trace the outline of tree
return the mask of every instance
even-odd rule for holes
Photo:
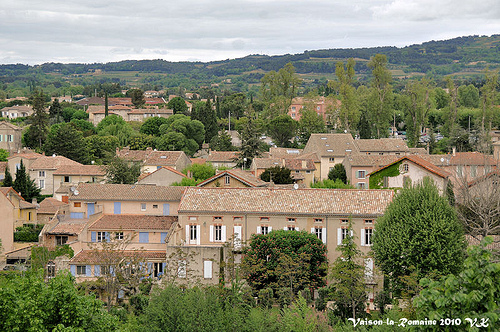
[[[184,134],[174,131],[170,131],[162,135],[155,140],[155,144],[158,149],[164,151],[184,151],[188,156],[192,156],[195,154],[199,147],[198,143],[192,139],[188,139]]]
[[[285,147],[290,145],[290,140],[295,137],[298,125],[297,121],[293,120],[288,114],[283,114],[275,117],[270,120],[267,125],[267,132],[274,140],[277,145],[281,147]]]
[[[406,121],[407,129],[408,145],[412,147],[416,146],[428,120],[428,114],[431,108],[430,87],[430,83],[426,78],[418,81],[413,81],[407,84],[405,92],[409,97],[409,104],[405,112],[407,114]]]
[[[216,117],[215,112],[212,107],[210,100],[208,100],[203,107],[199,109],[199,112],[196,117],[194,115],[192,120],[198,120],[204,125],[205,131],[205,142],[210,142],[212,138],[216,136],[218,132],[217,118]]]
[[[210,142],[210,149],[216,151],[232,151],[234,150],[234,146],[232,144],[232,137],[226,132],[228,131],[223,130],[216,136],[214,136]]]
[[[130,124],[126,122],[123,118],[117,115],[112,114],[106,117],[97,125],[96,130],[97,134],[101,136],[109,136],[109,135],[117,137],[121,146],[127,145],[129,138],[133,135],[133,130]]]
[[[302,144],[306,144],[308,141],[312,133],[326,133],[326,128],[325,123],[322,116],[317,114],[314,110],[302,109],[300,119],[298,122],[298,130],[299,142]]]
[[[94,161],[99,164],[106,164],[107,160],[113,157],[118,146],[119,148],[119,141],[117,137],[113,136],[105,136],[93,135],[85,138],[85,143],[89,156],[89,160]]]
[[[57,124],[58,123],[60,122],[60,117],[62,113],[62,108],[60,104],[58,99],[56,97],[52,103],[52,104],[49,108],[49,113],[50,117],[54,118]]]
[[[7,166],[5,170],[4,177],[4,178],[2,186],[5,187],[12,187],[13,185],[13,179],[11,173],[10,173],[8,165]]]
[[[140,108],[146,103],[143,91],[141,89],[133,88],[135,89],[130,89],[126,92],[126,96],[130,97],[132,102],[136,108]]]
[[[392,89],[390,84],[392,79],[392,76],[390,72],[386,67],[387,63],[387,56],[380,54],[378,54],[371,58],[367,66],[372,69],[372,78],[370,95],[369,99],[370,113],[370,117],[369,121],[374,124],[377,134],[377,138],[386,137],[388,125],[391,113],[392,93]]]
[[[0,149],[0,162],[6,162],[8,157],[9,157],[9,153],[8,151],[4,149]]]
[[[420,284],[423,288],[419,295],[414,301],[419,319],[439,320],[444,319],[461,320],[461,325],[469,327],[473,330],[481,330],[486,326],[488,331],[500,331],[500,318],[498,314],[500,307],[498,300],[500,296],[500,263],[494,259],[492,254],[486,247],[492,243],[492,237],[487,237],[477,246],[473,246],[468,249],[468,254],[460,273],[450,274],[434,281],[427,278],[421,279]]]
[[[26,201],[31,201],[35,197],[37,197],[40,193],[40,189],[30,177],[26,170],[21,159],[20,167],[16,172],[16,178],[13,184],[13,189],[17,191]]]
[[[160,126],[167,123],[167,119],[162,117],[148,117],[142,124],[140,128],[140,133],[147,135],[157,136],[161,135],[159,130]]]
[[[89,163],[89,154],[88,147],[82,134],[72,123],[62,123],[53,125],[50,130],[44,145],[44,150],[47,155],[58,154],[83,164]]]
[[[331,299],[335,301],[336,310],[335,308],[336,315],[345,318],[350,317],[356,320],[356,315],[364,312],[364,303],[366,299],[365,272],[365,267],[363,263],[359,264],[363,254],[357,249],[352,232],[352,223],[350,220],[348,234],[342,242],[342,245],[337,247],[337,250],[341,252],[341,256],[336,259],[330,271],[330,276],[332,279]]]
[[[25,139],[25,144],[32,148],[37,148],[41,150],[43,145],[44,144],[48,129],[48,116],[45,110],[45,96],[42,90],[36,90],[31,99],[33,113],[30,117],[30,121],[31,125],[27,133],[27,137]]]
[[[349,184],[346,184],[339,179],[334,180],[326,179],[324,180],[309,184],[311,188],[318,188],[339,189],[355,189],[355,187]]]
[[[465,244],[463,228],[459,222],[454,208],[450,206],[446,197],[440,195],[432,180],[425,177],[423,183],[411,187],[403,188],[388,206],[383,217],[379,218],[375,228],[372,248],[376,264],[380,267],[396,292],[401,290],[401,278],[410,275],[412,271],[417,271],[417,280],[432,273],[439,275],[458,272],[463,261]]]
[[[108,164],[106,167],[107,175],[108,179],[108,183],[117,184],[133,184],[137,182],[138,178],[141,173],[141,164],[136,162],[126,160],[115,156]]]
[[[343,62],[337,62],[336,67],[336,75],[338,80],[337,89],[341,98],[340,119],[343,128],[349,132],[354,128],[355,128],[359,120],[359,108],[356,96],[356,90],[352,85],[355,75],[355,63],[354,59],[350,58],[345,66]]]
[[[90,295],[82,295],[77,290],[74,283],[74,278],[68,273],[58,273],[55,277],[45,282],[42,271],[30,271],[23,275],[12,276],[8,278],[2,278],[0,290],[0,307],[9,309],[0,311],[0,330],[5,331],[109,331],[118,329],[118,318],[104,311],[101,301]]]
[[[169,117],[166,123],[160,126],[159,131],[160,135],[164,135],[170,132],[174,132],[183,134],[188,140],[192,140],[198,145],[197,149],[201,146],[205,138],[205,129],[203,123],[197,120],[194,120],[189,117],[182,114],[176,114]]]
[[[490,72],[488,69],[485,73],[485,78],[486,82],[481,89],[481,130],[483,133],[483,135],[491,130],[492,124],[492,118],[494,113],[494,109],[497,102],[497,98],[498,92],[497,93],[498,83],[498,72]]]
[[[108,94],[106,91],[105,96],[105,116],[106,118],[109,114],[109,107]]]
[[[190,173],[192,178],[196,180],[197,181],[203,181],[215,175],[216,171],[216,170],[212,165],[211,163],[208,163],[204,164],[193,164],[190,166],[184,169],[182,172],[187,175]]]
[[[335,164],[335,166],[329,171],[328,175],[328,179],[331,180],[336,181],[337,179],[339,180],[343,182],[341,183],[347,184],[347,177],[345,168],[343,164]]]
[[[295,69],[292,63],[288,63],[277,72],[273,70],[264,75],[264,76],[261,80],[261,84],[260,91],[264,101],[267,105],[269,114],[271,118],[277,115],[287,113],[293,99],[296,95],[298,88],[301,83],[300,78],[295,73]]]
[[[315,289],[324,286],[327,269],[326,246],[313,234],[303,231],[292,231],[276,230],[265,234],[252,234],[249,245],[245,249],[241,267],[244,277],[250,286],[256,291],[270,286],[274,290],[284,287],[291,287],[294,292],[304,289]],[[290,284],[291,277],[294,283]],[[296,262],[290,266],[290,262]],[[283,277],[285,273],[290,275]]]
[[[223,98],[220,106],[220,114],[217,115],[222,118],[227,118],[229,115],[237,119],[243,116],[246,108],[246,98],[245,94],[241,93],[235,93],[230,95]]]
[[[188,107],[186,103],[183,98],[179,97],[174,97],[168,102],[167,106],[168,108],[173,110],[174,114],[182,114],[187,115]]]
[[[475,85],[470,84],[468,85],[462,85],[458,87],[458,99],[460,106],[466,107],[475,108],[479,107],[479,103],[480,99],[479,94],[479,89],[474,86]]]
[[[292,177],[291,176],[291,170],[285,167],[278,166],[274,166],[276,167],[267,168],[260,176],[261,179],[266,182],[271,182],[271,181],[276,184],[290,184],[294,182]]]
[[[237,161],[238,166],[244,166],[245,168],[250,165],[251,165],[253,158],[260,156],[261,152],[262,141],[260,139],[261,130],[251,114],[247,118],[242,118],[241,125],[239,129],[239,135],[242,143],[239,155]]]

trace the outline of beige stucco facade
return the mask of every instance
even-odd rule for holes
[[[1,251],[2,254],[7,251],[13,250],[13,243],[14,223],[16,219],[15,212],[16,210],[14,204],[4,194],[0,193],[0,229]]]
[[[21,128],[1,120],[0,125],[0,149],[4,149],[11,153],[16,152],[21,149],[21,142],[22,130]]]

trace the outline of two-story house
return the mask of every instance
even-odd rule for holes
[[[16,152],[21,149],[21,144],[22,128],[21,128],[10,123],[4,121],[0,121],[0,149],[4,149],[10,153]]]
[[[35,181],[37,185],[41,190],[41,195],[53,195],[57,189],[60,185],[60,182],[54,182],[54,173],[62,166],[75,166],[82,167],[83,165],[77,162],[62,156],[52,155],[54,156],[41,156],[34,160],[30,165],[26,167],[29,172],[30,178]]]

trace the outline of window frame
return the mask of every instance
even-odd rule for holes
[[[76,265],[76,275],[79,276],[86,276],[87,274],[87,270],[86,272],[87,266],[85,265]]]

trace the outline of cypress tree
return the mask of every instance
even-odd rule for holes
[[[12,187],[13,185],[13,179],[8,167],[7,165],[5,172],[3,183],[3,187]]]
[[[32,199],[40,194],[40,188],[37,187],[34,181],[30,177],[26,170],[22,160],[19,168],[16,172],[16,179],[14,182],[12,187],[27,201],[31,201]]]

